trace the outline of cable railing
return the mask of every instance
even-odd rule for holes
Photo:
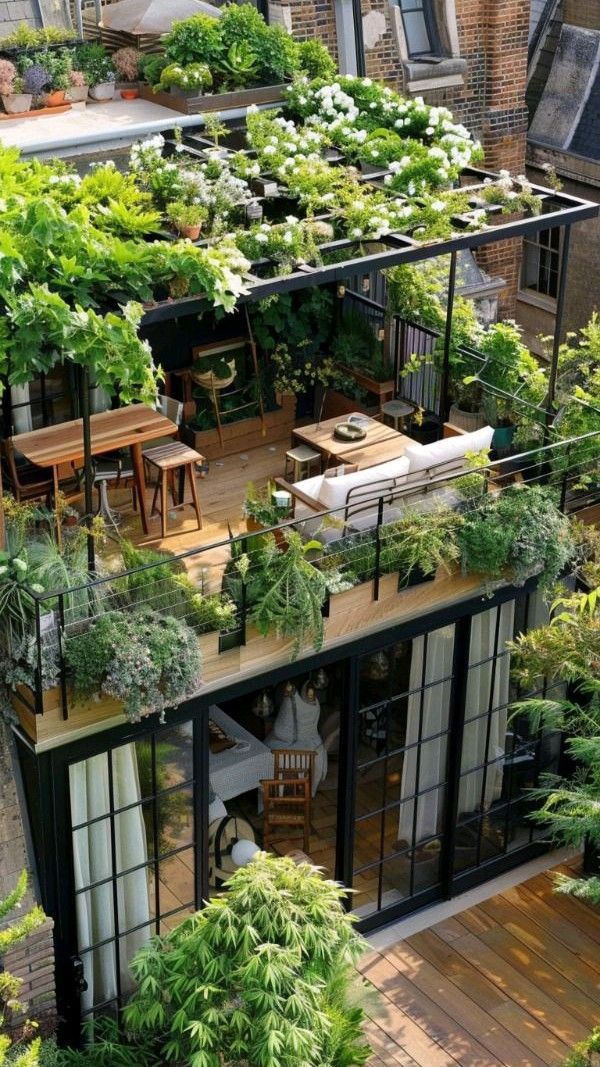
[[[373,603],[390,596],[389,574],[398,575],[397,593],[412,585],[434,579],[437,573],[423,574],[418,567],[403,578],[403,552],[408,544],[402,523],[418,518],[422,528],[438,526],[443,515],[451,526],[453,515],[463,522],[516,486],[526,491],[541,485],[549,490],[557,507],[565,514],[600,503],[600,430],[569,440],[556,440],[505,458],[408,483],[398,478],[348,497],[344,506],[295,515],[272,527],[213,542],[111,574],[98,574],[70,588],[41,592],[26,590],[27,634],[16,679],[14,704],[38,716],[44,713],[44,694],[52,688],[58,696],[61,717],[67,721],[73,706],[71,654],[78,641],[103,619],[137,618],[140,611],[150,619],[171,619],[200,640],[214,640],[215,657],[246,645],[250,627],[255,626],[257,606],[252,589],[264,573],[265,538],[273,534],[279,564],[287,548],[286,541],[296,533],[302,541],[302,560],[325,577],[326,590],[319,605],[325,628],[333,596],[369,582],[369,596]]]

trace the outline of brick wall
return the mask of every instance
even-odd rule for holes
[[[528,116],[525,100],[529,19],[529,0],[455,0],[460,56],[467,60],[467,72],[462,86],[422,92],[427,102],[446,106],[482,141],[486,155],[486,165],[493,170],[505,168],[515,174],[524,173]],[[406,78],[391,21],[389,0],[362,0],[366,69],[369,76],[385,81],[401,92],[406,92]],[[271,0],[273,8],[287,7],[293,33],[302,39],[318,35],[336,55],[334,0]],[[480,252],[477,257],[485,270],[506,279],[507,287],[500,297],[500,312],[504,315],[514,315],[521,250],[521,242],[504,242]]]
[[[35,13],[32,4],[27,0],[0,0],[0,36],[6,36],[14,30],[19,22],[25,22],[32,26],[40,25],[39,19]]]
[[[5,969],[24,982],[19,998],[28,1005],[25,1017],[39,1021],[42,1030],[52,1028],[55,1018],[54,953],[52,920],[48,918],[42,927],[23,942],[14,945],[0,961],[0,970]],[[21,812],[15,781],[9,732],[0,716],[0,898],[4,898],[14,887],[21,871],[29,865]],[[35,901],[30,888],[23,906],[31,906]],[[14,1017],[10,1025],[18,1028],[24,1017]]]

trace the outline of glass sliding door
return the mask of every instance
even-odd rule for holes
[[[505,646],[518,632],[538,626],[548,619],[547,609],[541,596],[536,593],[481,613],[472,618],[458,797],[458,814],[452,860],[454,877],[504,859],[509,853],[528,848],[543,833],[529,818],[535,807],[529,792],[538,783],[540,774],[557,771],[561,748],[561,734],[557,731],[533,732],[527,717],[512,714],[511,704],[528,696],[545,695],[558,700],[564,695],[564,686],[542,687],[534,694],[519,691],[511,674],[511,653]]]
[[[409,641],[392,645],[360,660],[353,873],[356,913],[367,921],[388,908],[400,912],[422,904],[441,895],[441,864],[444,847],[448,772],[448,755],[455,626],[450,625]]]

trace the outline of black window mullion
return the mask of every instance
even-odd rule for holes
[[[156,736],[154,731],[151,736],[151,765],[152,815],[154,846],[154,855],[153,859],[154,877],[155,919],[155,930],[156,934],[160,934],[160,903],[159,880],[159,864],[160,844],[159,840],[160,828],[158,813],[157,783],[156,762]]]
[[[110,834],[111,856],[113,875],[112,880],[112,892],[114,927],[114,942],[117,1000],[120,1006],[122,1000],[121,977],[121,961],[120,928],[118,903],[117,868],[116,837],[114,807],[115,806],[114,789],[113,748],[107,754],[110,815]]]
[[[497,665],[497,655],[501,618],[502,607],[500,604],[496,609],[496,618],[494,630],[494,640],[493,644],[494,654],[491,667],[490,688],[488,700],[488,713],[486,729],[486,737],[484,751],[484,761],[481,790],[480,811],[483,816],[485,809],[485,796],[488,773],[489,749],[491,734],[492,715],[497,713],[494,708],[494,695]],[[481,858],[482,826],[481,821],[478,828],[476,859],[476,866],[480,865]]]
[[[423,636],[423,650],[421,676],[421,690],[419,704],[418,743],[416,752],[415,783],[414,793],[418,793],[420,785],[420,775],[422,746],[421,742],[423,730],[424,706],[424,690],[427,666],[429,639],[429,632]],[[419,801],[416,797],[413,801],[412,836],[412,847],[410,871],[410,896],[414,896],[415,864],[415,853],[417,822],[419,805]]]

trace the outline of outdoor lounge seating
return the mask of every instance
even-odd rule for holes
[[[403,445],[402,454],[396,459],[375,466],[349,472],[343,467],[290,485],[282,479],[277,479],[277,484],[292,493],[295,518],[310,518],[311,514],[336,509],[337,517],[343,522],[357,528],[368,528],[377,522],[379,498],[383,496],[383,522],[392,521],[397,515],[393,506],[412,486],[417,497],[428,492],[432,485],[466,468],[466,453],[477,453],[489,448],[493,437],[493,428],[488,426],[470,433],[459,433],[427,445],[412,442],[410,446]],[[446,496],[452,491],[445,490]]]

